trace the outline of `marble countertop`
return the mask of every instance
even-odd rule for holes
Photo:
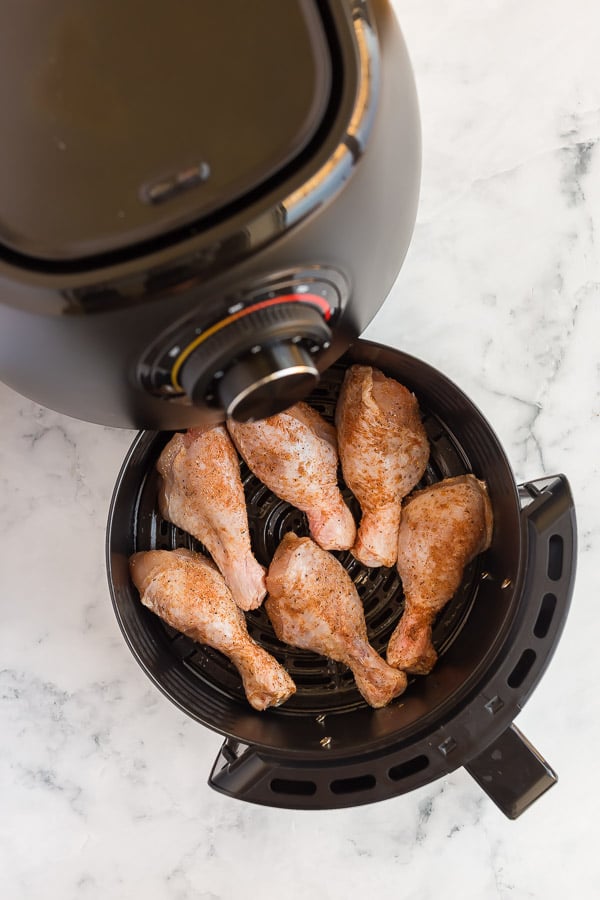
[[[319,813],[280,811],[237,802],[210,791],[205,781],[222,741],[172,706],[146,679],[123,642],[109,600],[104,563],[105,526],[112,487],[133,433],[87,425],[42,408],[0,387],[0,737],[0,896],[12,900],[145,897],[149,900],[222,900],[248,896],[334,899],[369,894],[417,900],[453,895],[465,900],[595,898],[600,871],[594,810],[599,798],[595,769],[600,736],[596,659],[598,651],[597,561],[600,551],[600,356],[600,65],[598,51],[600,8],[595,0],[454,0],[395,0],[413,62],[420,98],[424,143],[422,194],[414,239],[397,283],[365,336],[418,355],[443,371],[472,397],[496,430],[520,480],[565,471],[575,495],[579,527],[579,567],[571,614],[557,653],[516,723],[559,773],[559,783],[518,820],[508,822],[463,769],[415,792],[371,806]]]

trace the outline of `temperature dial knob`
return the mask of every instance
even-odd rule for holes
[[[319,381],[319,372],[306,349],[289,342],[278,342],[246,355],[228,369],[218,385],[219,399],[228,416],[242,422],[248,422],[275,414],[307,396]]]
[[[308,303],[283,303],[252,311],[211,334],[188,355],[178,371],[178,382],[195,405],[208,404],[221,407],[227,415],[243,422],[267,417],[285,409],[307,396],[319,381],[319,373],[313,356],[331,342],[331,333],[318,308]]]

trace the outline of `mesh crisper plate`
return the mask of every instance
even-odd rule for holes
[[[263,607],[245,614],[250,635],[282,663],[296,683],[297,693],[276,711],[277,716],[338,711],[367,706],[355,686],[351,671],[345,666],[308,651],[283,644],[276,637]],[[376,650],[384,656],[388,641],[403,612],[402,587],[395,568],[370,569],[357,562],[348,550],[334,553],[349,573],[363,602],[369,638]],[[171,434],[159,433],[149,445],[144,462],[146,469],[133,505],[131,552],[155,549],[171,550],[180,547],[207,552],[200,543],[162,518],[157,503],[159,478],[154,465]],[[290,530],[301,536],[309,534],[305,515],[270,492],[242,463],[241,471],[247,503],[252,546],[258,561],[267,567],[284,533]],[[244,699],[241,681],[234,666],[219,652],[195,642],[167,626],[156,615],[143,608],[145,627],[152,632],[152,639],[167,647],[174,663],[184,667],[187,676],[207,681],[222,694],[236,700]],[[419,487],[471,471],[469,461],[456,440],[440,419],[421,405],[424,425],[431,445],[430,461]],[[479,572],[480,563],[477,559],[467,569],[460,589],[438,618],[433,631],[433,642],[441,657],[460,631],[474,601],[480,581]],[[336,401],[345,370],[344,365],[334,365],[323,374],[321,382],[307,401],[328,420],[333,421]],[[349,489],[342,484],[343,493],[358,523],[361,511]],[[132,602],[140,603],[136,589],[131,584]]]

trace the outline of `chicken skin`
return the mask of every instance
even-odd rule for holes
[[[247,698],[254,709],[261,710],[281,704],[296,691],[294,682],[275,658],[253,641],[247,631],[244,615],[234,602],[222,575],[210,560],[201,554],[183,549],[151,551],[136,553],[130,559],[130,571],[132,579],[140,594],[141,602],[172,627],[201,643],[217,649],[228,657],[239,671]]]
[[[242,610],[258,608],[266,595],[265,571],[252,554],[247,513],[237,454],[225,427],[221,426],[191,429],[185,433],[177,433],[165,447],[157,463],[157,469],[163,480],[159,496],[159,508],[163,517],[195,537],[205,546],[222,574],[234,600]]]
[[[336,422],[340,457],[344,479],[360,504],[362,516],[352,554],[368,567],[391,566],[396,562],[402,500],[423,476],[429,456],[429,443],[421,421],[417,399],[409,390],[377,369],[355,364],[347,370],[336,407]]]
[[[237,449],[255,475],[277,496],[306,513],[311,535],[322,548],[329,550],[349,549],[354,542],[356,530],[352,514],[345,503],[337,483],[338,456],[335,428],[324,420],[320,414],[306,403],[300,402],[284,412],[253,423],[240,423],[229,419],[228,427]]]
[[[387,660],[390,665],[411,673],[429,674],[438,657],[431,641],[432,626],[436,616],[455,593],[461,582],[465,566],[476,556],[488,548],[492,539],[493,517],[485,483],[470,475],[446,479],[414,494],[405,501],[399,535],[397,568],[402,581],[405,598],[405,611],[388,644]]]
[[[407,682],[406,675],[390,667],[368,642],[362,604],[351,579],[343,567],[334,556],[318,547],[309,537],[299,538],[291,532],[286,534],[276,551],[267,575],[268,596],[264,605],[278,638],[286,643],[316,652],[347,665],[353,672],[358,690],[372,707],[383,707],[405,690]]]

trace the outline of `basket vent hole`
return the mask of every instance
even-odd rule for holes
[[[318,673],[304,672],[295,676],[296,681],[300,680],[304,688],[314,687],[322,687],[332,690],[336,689],[336,685],[332,683],[331,676],[326,673]]]
[[[275,793],[302,796],[311,796],[315,794],[317,790],[316,783],[306,780],[297,780],[276,778],[271,780],[270,785],[271,790]]]
[[[563,539],[558,535],[553,535],[549,538],[548,549],[548,562],[547,569],[548,577],[554,581],[558,581],[562,575],[563,565]]]
[[[547,635],[553,618],[557,603],[557,599],[555,595],[551,593],[547,593],[543,598],[538,616],[534,626],[534,635],[538,638],[543,638]]]
[[[532,667],[536,659],[536,654],[531,648],[524,650],[518,662],[508,677],[507,682],[508,686],[512,688],[518,688],[522,684]]]
[[[389,607],[385,607],[376,617],[369,622],[372,629],[377,628],[385,622],[394,614],[395,610]]]
[[[422,754],[393,767],[388,770],[388,777],[394,781],[398,781],[416,774],[427,768],[429,764],[429,758]]]
[[[330,787],[331,791],[335,794],[346,794],[365,790],[369,790],[375,787],[376,783],[376,778],[370,774],[342,779],[338,779],[331,782]]]
[[[319,671],[322,667],[322,660],[311,658],[304,658],[300,657],[298,658],[294,658],[293,663],[293,667],[300,669],[315,670]]]
[[[388,591],[394,586],[397,580],[397,576],[395,571],[393,569],[386,577],[383,583],[383,590]]]

